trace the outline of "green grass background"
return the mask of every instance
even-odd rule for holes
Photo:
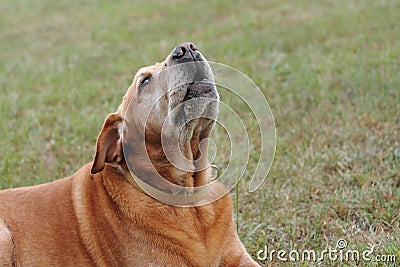
[[[396,255],[398,264],[400,260],[400,55],[400,2],[395,0],[279,1],[140,1],[98,1],[2,0],[0,4],[0,189],[43,183],[69,175],[92,158],[97,135],[107,114],[116,110],[137,69],[163,59],[175,45],[187,40],[194,42],[210,60],[227,64],[244,72],[258,84],[267,98],[274,114],[277,128],[277,152],[271,172],[262,188],[253,194],[240,191],[238,213],[239,234],[247,249],[253,256],[266,245],[271,249],[313,249],[321,251],[327,244],[334,246],[338,238],[346,238],[350,248],[364,249],[375,244],[375,253]],[[392,264],[357,262],[342,263],[325,261],[321,266],[396,266]],[[266,266],[286,266],[290,263],[264,262]],[[311,266],[317,263],[300,262],[294,266]]]

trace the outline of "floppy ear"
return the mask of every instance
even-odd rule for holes
[[[104,169],[106,163],[119,164],[123,158],[123,154],[120,134],[119,129],[121,129],[123,120],[121,116],[116,113],[108,115],[104,123],[101,131],[98,137],[96,147],[96,152],[93,164],[91,169],[91,173],[94,174],[100,172]]]

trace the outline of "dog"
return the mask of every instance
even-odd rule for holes
[[[218,266],[259,266],[247,253],[237,234],[233,217],[233,204],[225,188],[221,183],[211,181],[211,169],[205,156],[207,152],[207,141],[218,113],[218,95],[210,66],[194,44],[188,42],[176,46],[163,62],[138,70],[117,111],[107,116],[97,139],[94,160],[81,168],[72,176],[46,184],[0,191],[0,266],[197,266],[201,267]]]

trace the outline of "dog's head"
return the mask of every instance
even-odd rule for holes
[[[184,43],[175,47],[163,62],[147,67],[142,68],[138,71],[117,112],[109,115],[106,119],[97,141],[97,149],[92,168],[92,174],[102,171],[106,163],[118,165],[124,168],[129,167],[137,177],[157,185],[161,177],[175,184],[188,187],[199,186],[209,182],[207,166],[207,140],[214,125],[218,110],[218,103],[219,97],[215,87],[213,73],[208,63],[193,43]]]

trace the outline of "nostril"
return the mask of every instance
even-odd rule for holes
[[[179,59],[183,57],[184,57],[184,56],[186,53],[186,48],[182,46],[178,46],[175,50],[173,55],[172,58],[175,59]]]
[[[192,43],[191,42],[189,46],[192,51],[195,51],[199,49]]]

